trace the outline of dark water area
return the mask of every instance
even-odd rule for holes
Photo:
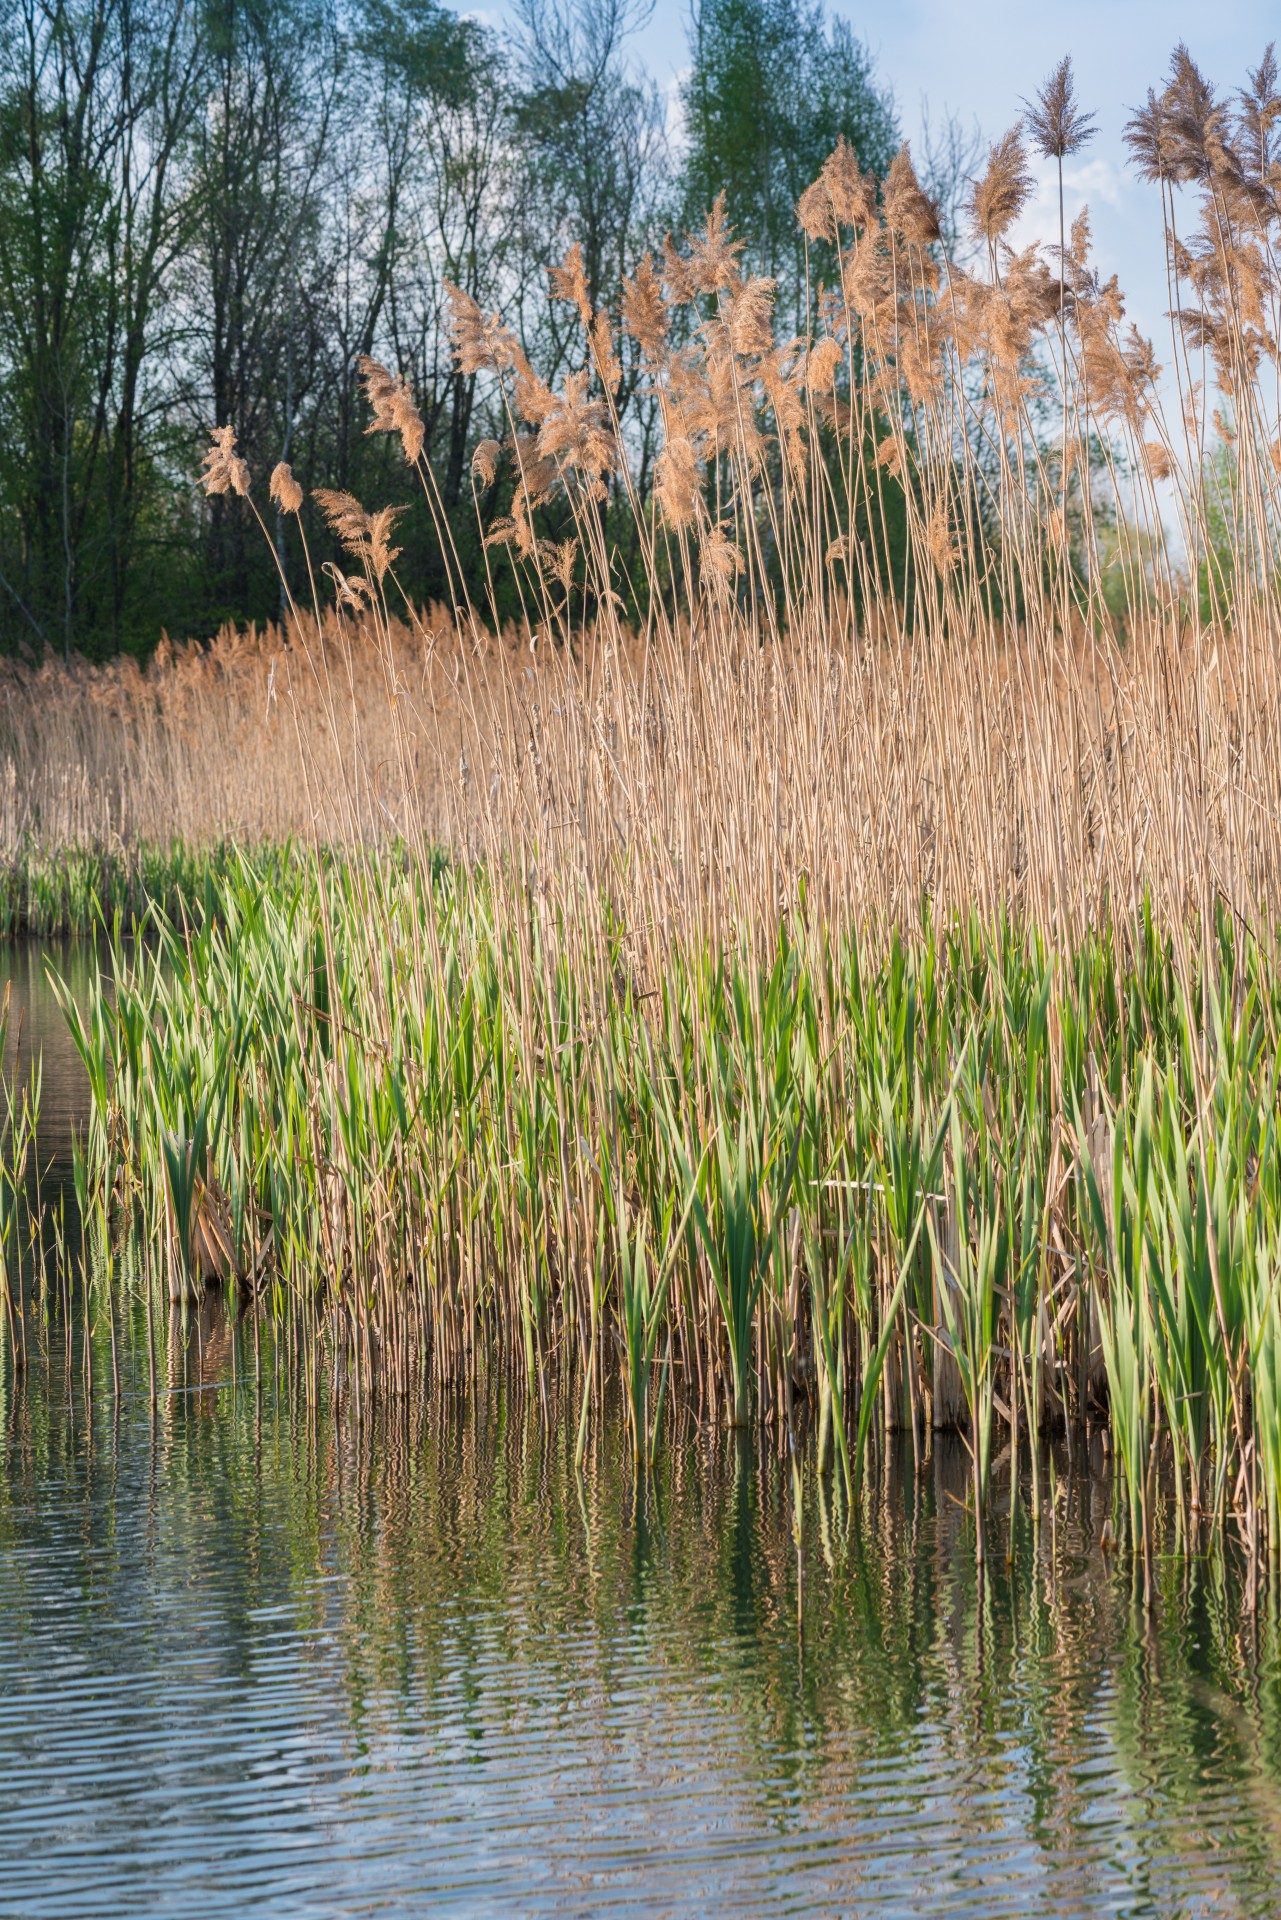
[[[1136,1604],[1131,1569],[1100,1550],[1112,1492],[1101,1450],[1056,1453],[1053,1521],[994,1518],[987,1575],[975,1570],[963,1445],[935,1440],[918,1475],[908,1443],[883,1455],[852,1512],[807,1456],[799,1476],[770,1436],[732,1438],[677,1419],[665,1435],[653,1487],[636,1493],[621,1419],[604,1421],[574,1473],[575,1406],[543,1414],[517,1384],[493,1378],[468,1399],[435,1389],[357,1421],[335,1415],[326,1373],[312,1392],[292,1343],[227,1314],[218,1300],[171,1320],[126,1297],[110,1324],[101,1293],[87,1332],[52,1290],[28,1300],[28,1370],[19,1376],[6,1337],[0,1371],[0,1914],[364,1915],[377,1912],[1274,1915],[1281,1911],[1281,1625],[1274,1593],[1248,1617],[1230,1555],[1160,1560],[1153,1616]],[[75,1120],[78,1082],[35,983],[26,1034],[46,1047],[45,1156]],[[1009,1461],[996,1471],[997,1507],[1009,1502]]]
[[[11,1088],[27,1080],[33,1065],[39,1064],[41,1129],[39,1154],[32,1159],[30,1190],[37,1175],[50,1201],[71,1192],[73,1130],[85,1120],[88,1082],[49,979],[50,966],[79,994],[86,992],[98,959],[92,942],[0,942],[0,997],[9,987],[9,1017],[2,1064],[5,1085]]]

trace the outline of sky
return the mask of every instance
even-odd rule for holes
[[[987,141],[1005,130],[1065,53],[1072,57],[1080,102],[1097,117],[1098,133],[1090,146],[1067,163],[1068,219],[1089,204],[1098,265],[1104,274],[1118,273],[1131,318],[1160,345],[1168,303],[1158,192],[1132,177],[1121,134],[1130,113],[1166,76],[1171,50],[1183,40],[1206,76],[1222,90],[1242,85],[1273,37],[1281,38],[1281,8],[1249,0],[1074,0],[1071,6],[1035,0],[894,0],[894,4],[870,9],[841,8],[875,55],[878,69],[893,88],[905,134],[919,133],[923,100],[937,119],[949,108],[967,123],[976,118]],[[1058,206],[1051,165],[1043,164],[1041,190],[1025,214],[1017,238],[1058,240]]]
[[[949,111],[991,141],[1006,129],[1065,53],[1073,58],[1080,101],[1098,120],[1098,134],[1092,145],[1068,164],[1069,220],[1088,203],[1100,271],[1119,275],[1129,317],[1160,346],[1168,330],[1163,251],[1157,190],[1137,183],[1127,167],[1121,132],[1131,109],[1164,80],[1173,47],[1182,39],[1209,79],[1224,91],[1243,84],[1272,37],[1281,42],[1281,7],[1253,0],[1073,0],[1071,5],[1034,0],[901,0],[866,7],[828,0],[828,12],[845,17],[873,54],[879,79],[892,90],[905,136],[919,143],[925,112],[936,125]],[[661,86],[675,90],[687,58],[688,0],[656,0],[652,20],[636,39],[635,50]],[[1057,193],[1045,168],[1043,185],[1014,237],[1022,243],[1038,237],[1058,242]]]

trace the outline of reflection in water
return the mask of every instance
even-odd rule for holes
[[[91,972],[98,960],[92,943],[43,943],[33,942],[0,943],[0,996],[8,985],[11,997],[10,1024],[1,1069],[9,1085],[25,1076],[37,1054],[41,1065],[41,1140],[40,1171],[47,1194],[70,1184],[72,1129],[88,1117],[87,1080],[47,976],[47,955],[52,955],[57,969],[76,993],[87,993]]]
[[[333,1914],[442,1904],[592,1912],[605,1908],[1005,1913],[1272,1913],[1281,1858],[1281,1728],[1275,1616],[1251,1629],[1222,1562],[1171,1563],[1151,1627],[1093,1540],[1109,1497],[1082,1460],[1057,1462],[1063,1495],[1038,1544],[1028,1521],[979,1591],[966,1519],[964,1452],[937,1447],[918,1481],[908,1451],[887,1459],[854,1516],[809,1472],[797,1561],[790,1468],[754,1443],[688,1429],[665,1446],[653,1490],[637,1498],[620,1420],[576,1478],[573,1415],[553,1427],[496,1381],[473,1413],[447,1394],[336,1424],[326,1395],[307,1397],[286,1346],[254,1341],[212,1305],[173,1324],[153,1419],[141,1311],[118,1329],[123,1396],[114,1404],[104,1331],[94,1334],[92,1401],[52,1322],[25,1385],[5,1376],[0,1484],[0,1902],[23,1914],[102,1912],[105,1884],[113,1907]]]
[[[975,1579],[964,1450],[936,1442],[918,1479],[908,1449],[883,1458],[854,1513],[806,1466],[798,1529],[790,1467],[765,1444],[687,1427],[666,1436],[652,1490],[636,1495],[622,1420],[608,1420],[580,1479],[573,1470],[576,1408],[550,1426],[499,1380],[471,1407],[444,1393],[335,1421],[327,1376],[307,1384],[290,1341],[230,1320],[216,1298],[151,1325],[135,1301],[116,1320],[117,1399],[109,1322],[99,1308],[84,1368],[82,1315],[54,1289],[30,1312],[28,1376],[0,1365],[0,1911],[30,1916],[126,1911],[321,1915],[458,1909],[1020,1914],[1275,1914],[1281,1873],[1281,1700],[1275,1594],[1252,1625],[1223,1558],[1164,1562],[1154,1619],[1134,1605],[1131,1568],[1109,1563],[1096,1544],[1112,1498],[1102,1453],[1057,1456],[1053,1514],[1035,1535],[1025,1509],[1012,1544],[997,1527],[985,1584]],[[46,1158],[65,1153],[79,1082],[33,964],[25,990],[44,1020]]]
[[[171,1303],[169,1317],[167,1386],[171,1397],[178,1394],[214,1395],[234,1379],[235,1324],[230,1312],[225,1312],[220,1294],[213,1292],[205,1294],[197,1307],[187,1308]],[[211,1412],[215,1404],[211,1398],[205,1402]]]

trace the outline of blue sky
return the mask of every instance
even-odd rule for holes
[[[896,0],[896,4],[865,11],[842,8],[876,56],[879,70],[893,87],[904,129],[911,136],[920,126],[923,97],[934,114],[947,107],[978,122],[989,139],[1002,132],[1064,53],[1072,55],[1081,102],[1098,118],[1098,137],[1069,166],[1070,214],[1089,203],[1098,263],[1103,273],[1118,272],[1132,319],[1156,340],[1160,358],[1167,303],[1158,198],[1154,189],[1137,183],[1127,165],[1121,132],[1131,109],[1166,76],[1170,51],[1182,39],[1208,78],[1225,90],[1242,85],[1273,37],[1281,38],[1281,9],[1251,0],[1220,0],[1209,5],[1183,0],[1075,0],[1072,6],[1013,0],[974,0],[964,7],[949,0]],[[1045,169],[1045,187],[1024,218],[1022,237],[1057,238],[1057,198]]]
[[[1281,8],[1248,0],[1075,0],[1069,5],[1026,0],[894,0],[869,7],[828,2],[828,11],[846,17],[873,53],[880,78],[893,91],[904,133],[919,141],[925,103],[934,122],[949,110],[993,140],[1019,114],[1021,98],[1032,94],[1064,53],[1072,54],[1082,103],[1098,117],[1099,137],[1069,168],[1072,213],[1089,202],[1100,270],[1118,273],[1129,300],[1129,316],[1156,339],[1160,358],[1166,299],[1158,204],[1153,190],[1137,184],[1127,169],[1121,135],[1128,111],[1164,78],[1173,45],[1183,39],[1209,78],[1224,89],[1241,85],[1272,37],[1281,40]],[[652,19],[634,42],[635,51],[663,88],[675,91],[687,59],[689,0],[656,0]],[[1051,191],[1047,187],[1028,211],[1018,238],[1057,238],[1057,200]],[[507,11],[500,0],[488,17]]]

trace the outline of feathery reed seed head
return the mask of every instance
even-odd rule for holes
[[[1070,57],[1065,57],[1055,69],[1038,94],[1035,103],[1025,103],[1024,123],[1034,146],[1046,158],[1061,159],[1078,151],[1094,137],[1098,127],[1094,117],[1081,109],[1077,101]]]
[[[942,231],[938,207],[921,186],[911,159],[909,144],[904,143],[891,165],[885,184],[884,198],[887,223],[909,244],[922,248],[932,247],[942,239]]]
[[[478,443],[472,456],[472,472],[486,488],[494,484],[502,451],[501,442],[487,437]]]
[[[560,266],[553,265],[548,270],[551,299],[567,302],[575,306],[585,327],[590,327],[593,315],[581,242],[574,241]]]
[[[651,359],[658,359],[665,351],[670,323],[670,315],[662,292],[661,279],[648,251],[643,257],[633,278],[623,280],[621,312],[624,326]]]
[[[816,181],[806,188],[797,204],[797,220],[810,239],[819,241],[837,242],[841,226],[858,233],[875,223],[877,216],[877,182],[872,174],[863,172],[853,149],[843,134],[832,153],[824,163]]]
[[[403,378],[394,378],[386,367],[368,355],[362,355],[357,363],[374,417],[366,432],[370,434],[383,432],[399,434],[406,459],[412,466],[421,455],[425,441],[425,428],[407,382]]]
[[[281,461],[273,468],[269,484],[269,497],[285,513],[296,514],[300,511],[304,496],[302,487],[295,478],[289,463]]]
[[[327,489],[315,489],[313,495],[328,525],[349,553],[362,561],[368,572],[379,585],[402,550],[391,546],[390,539],[396,521],[404,510],[390,505],[369,515],[350,493]]]
[[[972,197],[972,214],[975,231],[992,246],[1003,239],[1020,215],[1031,193],[1033,184],[1023,143],[1021,123],[1017,123],[990,149],[988,163],[984,174],[974,187]]]
[[[516,335],[505,326],[497,314],[485,315],[472,297],[450,282],[444,282],[450,316],[450,328],[455,359],[460,371],[467,375],[484,371],[499,373],[516,368],[525,358]]]
[[[246,462],[235,452],[236,436],[230,425],[213,429],[212,443],[202,458],[202,481],[207,497],[232,492],[240,496],[246,496],[250,488],[250,473]]]

